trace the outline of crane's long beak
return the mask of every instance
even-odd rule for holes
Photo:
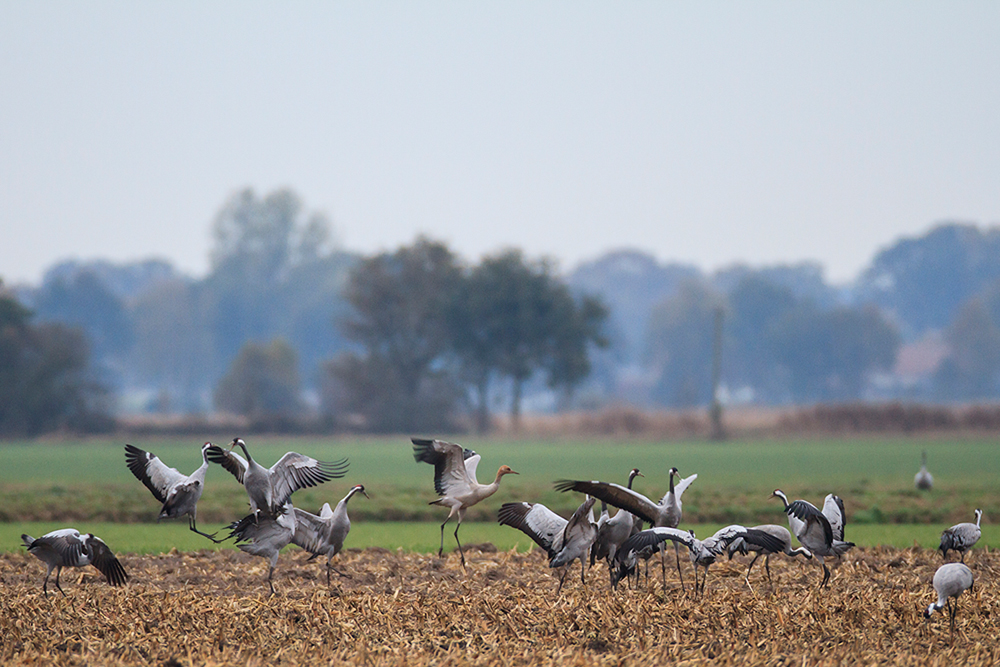
[[[367,498],[370,499],[370,495],[369,497],[365,490],[362,489],[360,492]]]

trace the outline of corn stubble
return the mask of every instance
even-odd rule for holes
[[[772,557],[773,590],[759,562],[752,575],[753,593],[744,585],[745,560],[713,565],[703,599],[680,591],[675,571],[668,570],[668,594],[663,597],[658,565],[652,560],[650,588],[609,590],[603,564],[590,570],[586,588],[572,570],[560,597],[555,597],[557,580],[541,553],[492,552],[467,546],[468,572],[461,570],[456,552],[446,558],[376,549],[344,552],[337,566],[352,575],[326,587],[323,563],[307,563],[303,552],[283,553],[275,577],[276,596],[268,597],[265,561],[232,551],[124,557],[131,584],[118,590],[107,585],[96,571],[65,572],[62,580],[69,597],[41,594],[42,566],[25,553],[0,556],[0,664],[117,665],[313,665],[317,664],[398,665],[419,663],[504,665],[737,664],[743,665],[862,664],[999,664],[1000,601],[996,575],[1000,557],[978,549],[967,558],[977,577],[975,589],[960,599],[956,633],[952,639],[946,613],[925,623],[920,613],[935,599],[929,582],[942,559],[928,550],[860,549],[848,555],[834,573],[830,588],[819,592],[820,569],[816,565]],[[690,588],[690,565],[685,562],[686,580]]]

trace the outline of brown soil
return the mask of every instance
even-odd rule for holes
[[[668,591],[664,597],[657,563],[652,563],[649,589],[622,587],[611,593],[603,564],[589,571],[586,586],[580,584],[578,567],[571,569],[561,595],[556,595],[557,580],[540,552],[525,554],[469,550],[467,572],[452,553],[445,558],[374,549],[344,553],[334,564],[351,578],[336,576],[327,588],[323,560],[308,562],[300,550],[281,555],[275,577],[276,596],[268,596],[265,560],[231,551],[122,557],[131,582],[121,589],[109,587],[94,568],[65,571],[60,581],[69,596],[41,594],[44,565],[25,553],[0,555],[0,665],[265,665],[541,664],[580,665],[660,664],[767,665],[838,664],[939,664],[994,665],[1000,663],[1000,599],[997,574],[1000,556],[977,550],[966,559],[978,578],[974,589],[959,599],[956,633],[952,637],[946,612],[925,623],[921,613],[935,598],[930,581],[942,558],[927,550],[877,548],[852,551],[835,570],[829,589],[818,590],[821,572],[817,564],[772,557],[773,586],[768,584],[761,561],[752,573],[753,592],[744,582],[745,561],[722,562],[711,567],[705,595],[697,599],[691,591],[691,565],[683,563],[688,591],[681,592],[675,569],[667,568]]]

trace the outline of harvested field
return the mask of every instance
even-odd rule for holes
[[[110,588],[93,568],[65,571],[61,581],[69,597],[41,594],[44,565],[26,553],[0,555],[0,664],[75,665],[263,665],[542,664],[597,665],[641,664],[786,665],[851,663],[994,665],[1000,663],[1000,599],[997,575],[1000,556],[980,549],[966,557],[977,578],[975,589],[960,599],[955,639],[950,636],[947,616],[935,615],[927,625],[920,614],[935,598],[929,583],[942,558],[928,549],[856,549],[835,569],[830,588],[819,592],[820,569],[813,563],[772,558],[773,590],[759,562],[753,573],[754,593],[743,582],[746,560],[713,565],[703,599],[680,592],[675,571],[668,570],[669,593],[663,598],[658,566],[650,590],[622,588],[610,593],[603,565],[590,570],[586,588],[579,583],[579,570],[573,569],[560,597],[555,597],[556,581],[541,552],[499,552],[469,545],[469,569],[463,571],[454,552],[446,558],[374,549],[344,553],[336,565],[353,576],[349,579],[334,577],[333,588],[327,589],[322,562],[308,563],[300,550],[282,554],[275,576],[276,596],[268,597],[265,560],[230,551],[122,557],[132,581],[123,589]],[[685,578],[690,588],[691,565],[685,562]]]

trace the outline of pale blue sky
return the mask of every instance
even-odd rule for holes
[[[37,281],[46,267],[62,258],[128,260],[159,256],[198,276],[207,269],[211,220],[231,192],[249,185],[261,193],[287,185],[332,219],[344,248],[365,252],[395,248],[422,232],[446,241],[470,260],[509,245],[556,257],[564,270],[615,247],[641,247],[664,261],[686,261],[710,270],[739,261],[761,264],[817,259],[835,282],[850,279],[883,247],[902,235],[918,236],[939,220],[1000,223],[1000,3],[936,2],[390,2],[0,2],[0,275],[8,282]]]

